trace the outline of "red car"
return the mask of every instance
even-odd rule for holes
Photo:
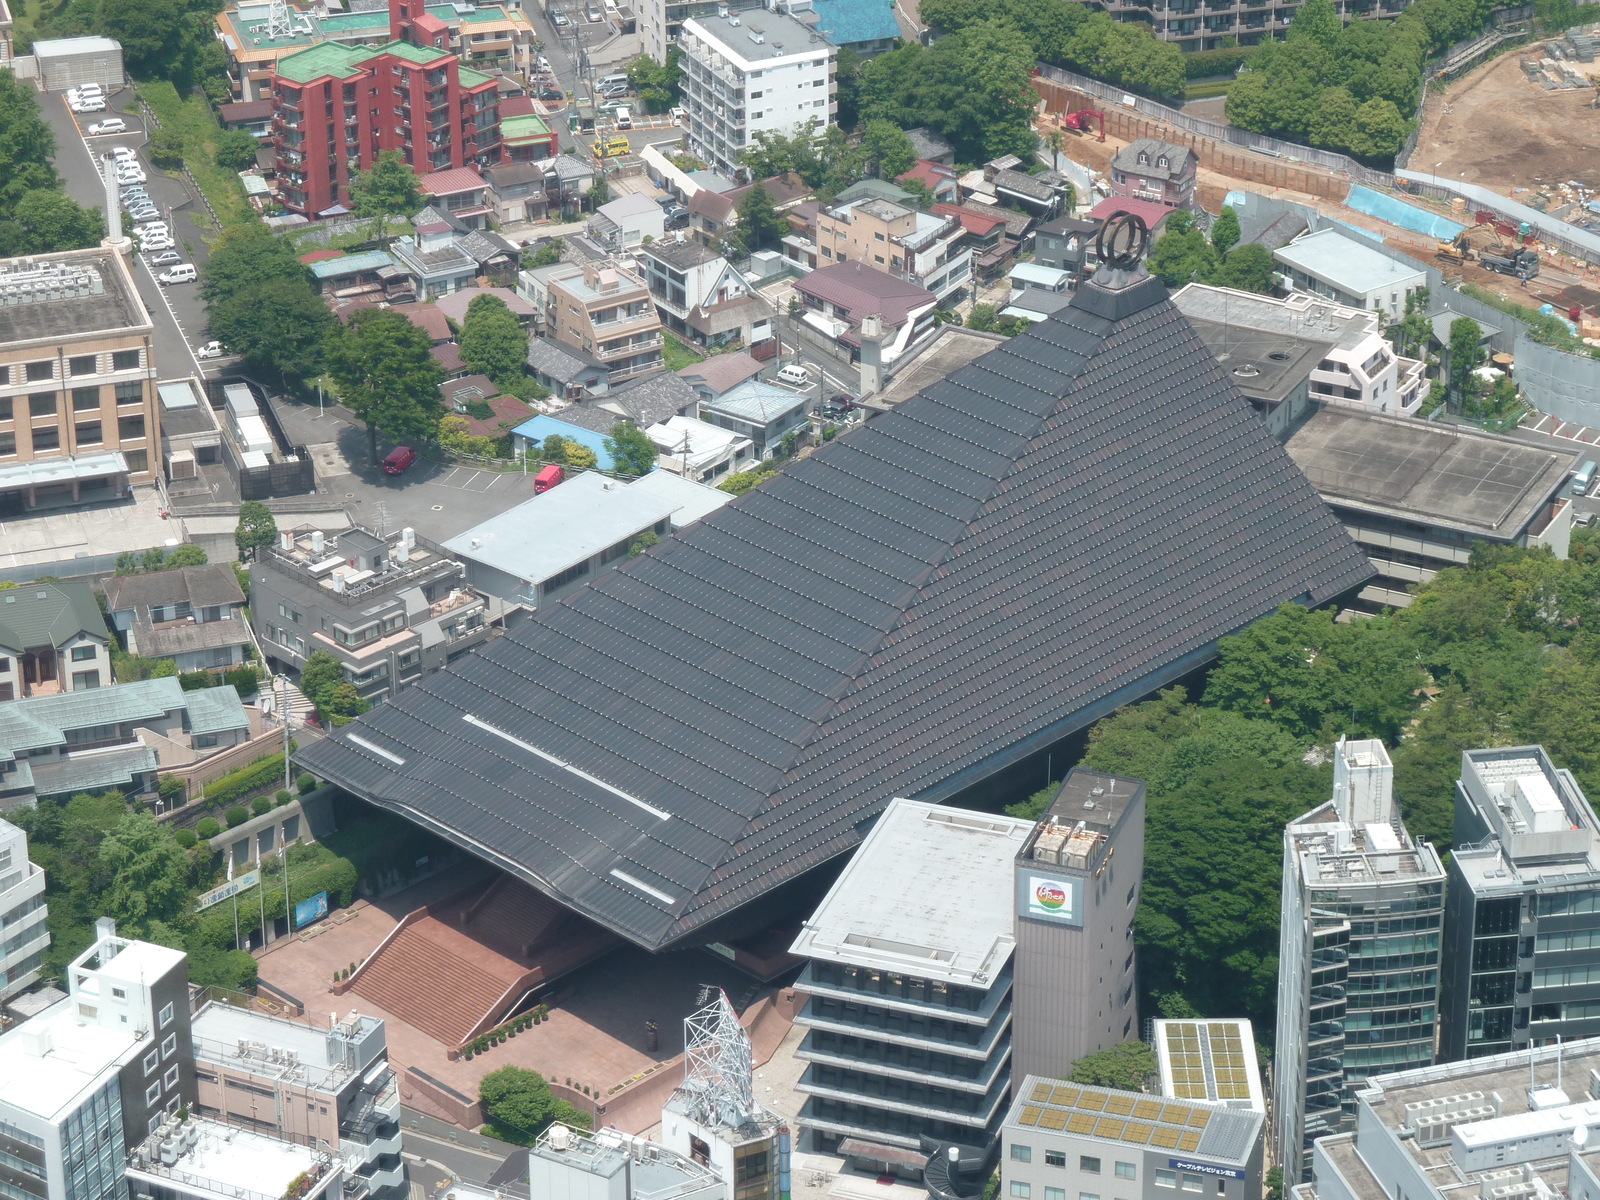
[[[383,473],[390,475],[398,475],[402,473],[416,461],[417,453],[410,447],[401,446],[392,450],[382,463]]]

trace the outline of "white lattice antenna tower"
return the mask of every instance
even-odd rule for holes
[[[270,0],[267,24],[267,32],[270,39],[290,38],[293,34],[292,18],[286,0]]]
[[[688,1115],[705,1124],[721,1124],[736,1129],[764,1115],[754,1102],[751,1043],[725,993],[718,989],[710,1002],[685,1018],[685,1077],[681,1092],[688,1102]]]

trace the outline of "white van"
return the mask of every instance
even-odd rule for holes
[[[805,367],[797,364],[790,364],[782,367],[777,374],[777,382],[793,387],[804,387],[810,384],[809,370]]]
[[[618,130],[630,130],[633,128],[630,109],[625,106],[617,109],[615,116],[615,128]]]
[[[156,277],[159,283],[166,285],[195,282],[197,278],[196,268],[191,264],[184,263],[173,267],[166,271],[159,273]]]

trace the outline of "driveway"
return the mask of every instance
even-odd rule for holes
[[[134,148],[148,177],[146,187],[163,220],[171,227],[184,261],[200,267],[210,252],[202,234],[212,235],[208,214],[195,198],[186,179],[170,175],[151,166],[146,148],[148,140],[143,114],[131,89],[121,89],[111,95],[106,113],[77,115],[70,111],[63,93],[49,92],[40,97],[42,111],[58,142],[55,165],[68,195],[81,206],[106,209],[107,197],[97,161],[114,146]],[[136,255],[130,264],[141,297],[154,322],[155,362],[163,379],[218,371],[216,360],[201,363],[192,351],[207,341],[204,306],[195,283],[162,288],[156,281],[146,255]],[[88,125],[113,115],[123,117],[129,128],[122,134],[89,137],[83,132]],[[125,221],[124,233],[132,232]]]

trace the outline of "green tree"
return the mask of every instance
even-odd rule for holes
[[[314,377],[321,365],[324,348],[337,323],[324,302],[302,278],[269,278],[253,289],[238,291],[215,303],[209,311],[209,331],[251,365],[271,372],[284,381]]]
[[[125,814],[100,843],[99,855],[110,873],[111,885],[105,899],[106,912],[131,933],[148,929],[151,921],[174,921],[189,903],[189,858],[173,839],[167,827],[157,822],[149,813],[142,810]]]
[[[1426,318],[1429,301],[1429,289],[1418,288],[1407,294],[1403,318],[1388,328],[1388,336],[1399,353],[1411,357],[1425,357],[1432,334],[1431,322]]]
[[[343,668],[339,661],[331,652],[316,650],[308,657],[302,669],[298,687],[315,704],[320,705],[321,698],[330,694],[346,681]]]
[[[175,548],[166,558],[166,567],[170,569],[185,567],[202,566],[208,564],[208,558],[205,550],[199,546],[192,543],[185,543]]]
[[[277,236],[258,221],[226,226],[201,270],[201,295],[213,312],[219,303],[241,292],[254,293],[269,281],[279,279],[299,281],[310,289],[311,277],[305,265],[300,262],[293,243]]]
[[[1137,1092],[1143,1091],[1146,1080],[1157,1074],[1159,1067],[1155,1050],[1144,1041],[1130,1040],[1113,1046],[1075,1061],[1069,1069],[1068,1078],[1071,1082]]]
[[[357,172],[350,184],[352,210],[357,217],[382,219],[393,216],[411,217],[424,206],[415,171],[406,163],[398,151],[382,151],[369,170]]]
[[[887,120],[877,119],[866,123],[861,134],[860,149],[863,156],[863,168],[867,173],[884,180],[893,180],[913,167],[916,162],[916,155],[910,139],[901,128]]]
[[[240,506],[235,532],[235,540],[241,561],[254,561],[260,549],[270,545],[277,539],[277,528],[272,510],[264,503],[259,501],[245,501]]]
[[[1231,206],[1225,205],[1212,227],[1211,242],[1218,254],[1225,257],[1240,240],[1242,233],[1237,214]]]
[[[1257,242],[1234,246],[1228,253],[1216,277],[1216,283],[1230,288],[1262,294],[1271,294],[1275,289],[1277,267],[1270,251]]]
[[[184,9],[180,0],[100,0],[95,31],[122,44],[125,67],[137,77],[159,77],[177,55],[184,30]]]
[[[1485,363],[1487,356],[1482,346],[1483,334],[1481,326],[1473,319],[1459,316],[1451,322],[1448,355],[1448,382],[1457,405],[1471,391],[1474,378],[1473,372]]]
[[[24,193],[6,215],[0,215],[0,255],[23,256],[94,247],[105,235],[105,227],[99,208],[84,209],[60,191],[38,189]]]
[[[1395,102],[1381,97],[1373,97],[1360,106],[1356,113],[1354,134],[1348,145],[1351,152],[1358,157],[1374,159],[1392,159],[1405,143],[1410,131],[1410,125]]]
[[[738,219],[736,229],[745,251],[750,252],[777,247],[788,232],[788,225],[777,212],[769,194],[761,183],[755,183],[739,200],[737,205]]]
[[[379,459],[377,440],[380,434],[396,442],[430,442],[436,437],[438,421],[445,411],[438,389],[444,373],[431,354],[427,334],[395,311],[371,309],[356,312],[348,323],[330,333],[323,358],[338,395],[367,429],[371,459],[375,465]]]
[[[218,165],[228,170],[244,171],[255,167],[257,151],[262,144],[252,135],[245,130],[223,130],[215,135],[214,158]]]
[[[587,192],[587,199],[591,209],[596,209],[608,203],[610,199],[609,183],[605,175],[601,174],[596,177]]]
[[[153,163],[157,166],[169,169],[181,168],[185,160],[186,142],[182,132],[170,125],[151,129],[147,149]]]
[[[344,682],[323,693],[317,707],[324,720],[334,727],[342,726],[370,710],[370,702],[360,696],[353,683]]]
[[[536,248],[526,249],[522,257],[522,267],[528,269],[559,264],[565,246],[564,239],[556,237],[545,241]]]
[[[583,1129],[589,1128],[588,1116],[554,1095],[543,1076],[534,1070],[513,1066],[507,1066],[484,1075],[479,1084],[479,1097],[484,1113],[493,1129],[492,1135],[517,1145],[532,1146],[549,1125],[556,1121]]]
[[[665,65],[646,55],[636,60],[627,67],[628,80],[638,93],[640,102],[646,112],[657,114],[665,112],[678,103],[681,95],[681,51],[675,46],[668,51]]]
[[[1192,214],[1181,210],[1173,213],[1167,220],[1165,232],[1156,241],[1147,259],[1147,268],[1170,288],[1177,288],[1191,282],[1211,282],[1220,268],[1220,256],[1195,223]]]
[[[471,370],[485,375],[501,386],[524,375],[528,349],[527,331],[501,298],[486,294],[474,298],[468,306],[459,340],[462,361]]]
[[[56,147],[52,132],[42,117],[33,88],[19,83],[11,69],[0,69],[0,215],[9,214],[24,194],[38,190],[49,191],[57,189],[59,181],[52,164]]]
[[[643,476],[655,468],[657,461],[657,450],[653,442],[630,421],[622,421],[614,425],[610,436],[604,440],[605,451],[611,456],[615,469],[620,473],[636,476]]]
[[[1343,26],[1339,13],[1332,0],[1307,0],[1296,12],[1290,26],[1288,37],[1290,41],[1302,38],[1309,39],[1330,53],[1334,51]]]
[[[1322,90],[1318,106],[1309,126],[1308,137],[1313,147],[1342,148],[1348,146],[1357,118],[1357,103],[1351,92],[1344,87],[1333,87]]]

